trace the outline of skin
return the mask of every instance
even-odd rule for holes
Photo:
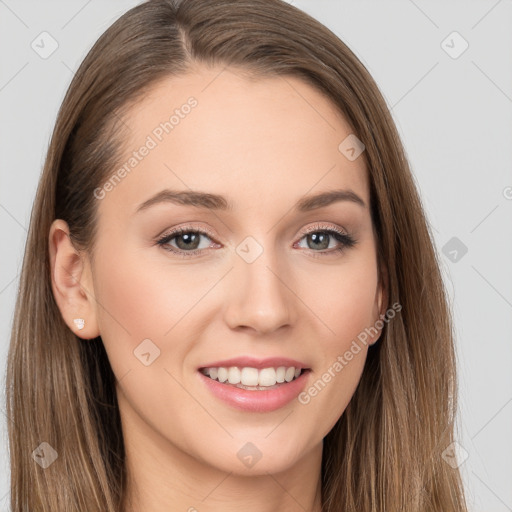
[[[337,148],[352,130],[326,97],[298,79],[273,77],[250,80],[234,69],[198,67],[186,75],[165,79],[130,110],[124,122],[130,127],[123,164],[156,127],[193,95],[199,104],[107,195],[98,201],[99,225],[94,260],[72,248],[65,221],[55,220],[49,235],[53,290],[64,320],[84,342],[101,334],[115,377],[130,476],[126,510],[172,510],[273,512],[299,510],[320,511],[320,474],[323,439],[345,410],[359,382],[367,354],[366,345],[306,406],[295,400],[279,410],[263,413],[243,412],[217,400],[201,382],[196,369],[208,362],[244,355],[259,357],[286,356],[305,362],[312,370],[306,388],[319,379],[366,327],[373,326],[385,309],[385,294],[378,282],[376,244],[370,213],[368,176],[363,157],[350,162]],[[234,204],[233,210],[224,212],[164,202],[135,214],[137,206],[164,188],[202,191],[223,195]],[[155,243],[158,236],[191,222],[196,229],[209,229],[216,237],[201,236],[202,254],[181,258]],[[345,200],[302,214],[291,209],[303,195],[335,189],[350,189],[364,200],[366,208]],[[313,245],[303,231],[319,222],[342,230],[358,240],[355,246],[327,254],[341,244],[332,236],[327,250]],[[160,349],[160,356],[146,367],[133,353],[143,339],[149,339]],[[264,248],[262,254],[250,265],[235,250],[250,235]],[[250,440],[263,454],[251,469],[242,464],[236,453]],[[84,330],[78,330],[72,319],[85,318]],[[176,238],[170,244],[178,252],[180,247]],[[374,344],[380,333],[367,341]]]

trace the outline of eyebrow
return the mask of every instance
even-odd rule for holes
[[[192,206],[199,208],[226,211],[233,211],[233,204],[223,196],[199,191],[177,191],[168,189],[164,189],[148,199],[138,206],[136,213],[145,210],[154,205],[164,203],[169,203]],[[357,204],[363,208],[367,207],[362,198],[350,190],[337,189],[302,197],[294,206],[295,211],[302,212],[310,211],[324,207],[340,201],[347,201]]]

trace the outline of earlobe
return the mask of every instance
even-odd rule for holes
[[[97,324],[94,293],[90,268],[86,256],[74,247],[69,236],[69,228],[66,222],[61,219],[57,219],[52,223],[49,234],[49,252],[52,290],[57,304],[64,320],[70,329],[79,337],[85,339],[91,339],[100,335]]]

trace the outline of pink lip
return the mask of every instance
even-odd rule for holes
[[[268,368],[272,367],[276,368],[281,366],[288,367],[292,367],[303,369],[309,368],[304,363],[288,358],[275,357],[263,359],[257,359],[249,356],[245,356],[221,361],[217,361],[200,366],[199,368],[222,367],[250,367],[258,369]]]
[[[197,374],[211,392],[218,398],[232,407],[245,411],[252,412],[268,412],[276,410],[286,405],[299,395],[304,388],[311,372],[312,371],[305,371],[296,379],[282,384],[276,388],[262,391],[256,390],[247,390],[239,388],[233,385],[225,384],[212,379],[198,371]],[[268,359],[264,363],[268,366]],[[244,363],[244,366],[249,366]],[[279,366],[286,366],[286,364]],[[295,366],[291,364],[288,366]]]

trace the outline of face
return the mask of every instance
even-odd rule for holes
[[[180,454],[226,472],[253,475],[281,471],[298,463],[305,454],[322,447],[322,440],[343,413],[358,384],[370,344],[379,336],[360,336],[380,318],[382,298],[377,271],[376,242],[371,220],[368,178],[363,158],[349,158],[338,148],[352,130],[328,99],[300,80],[291,77],[248,79],[232,69],[198,69],[185,76],[171,78],[153,88],[125,119],[130,134],[116,179],[97,190],[99,219],[97,240],[91,270],[95,320],[116,377],[118,398],[125,436],[129,443],[143,442],[157,464]],[[346,191],[333,201],[305,201],[306,197],[332,191]],[[268,385],[270,389],[241,389],[234,384],[240,378],[249,385]],[[204,368],[215,368],[210,377],[204,375]],[[185,196],[192,191],[210,195]]]

